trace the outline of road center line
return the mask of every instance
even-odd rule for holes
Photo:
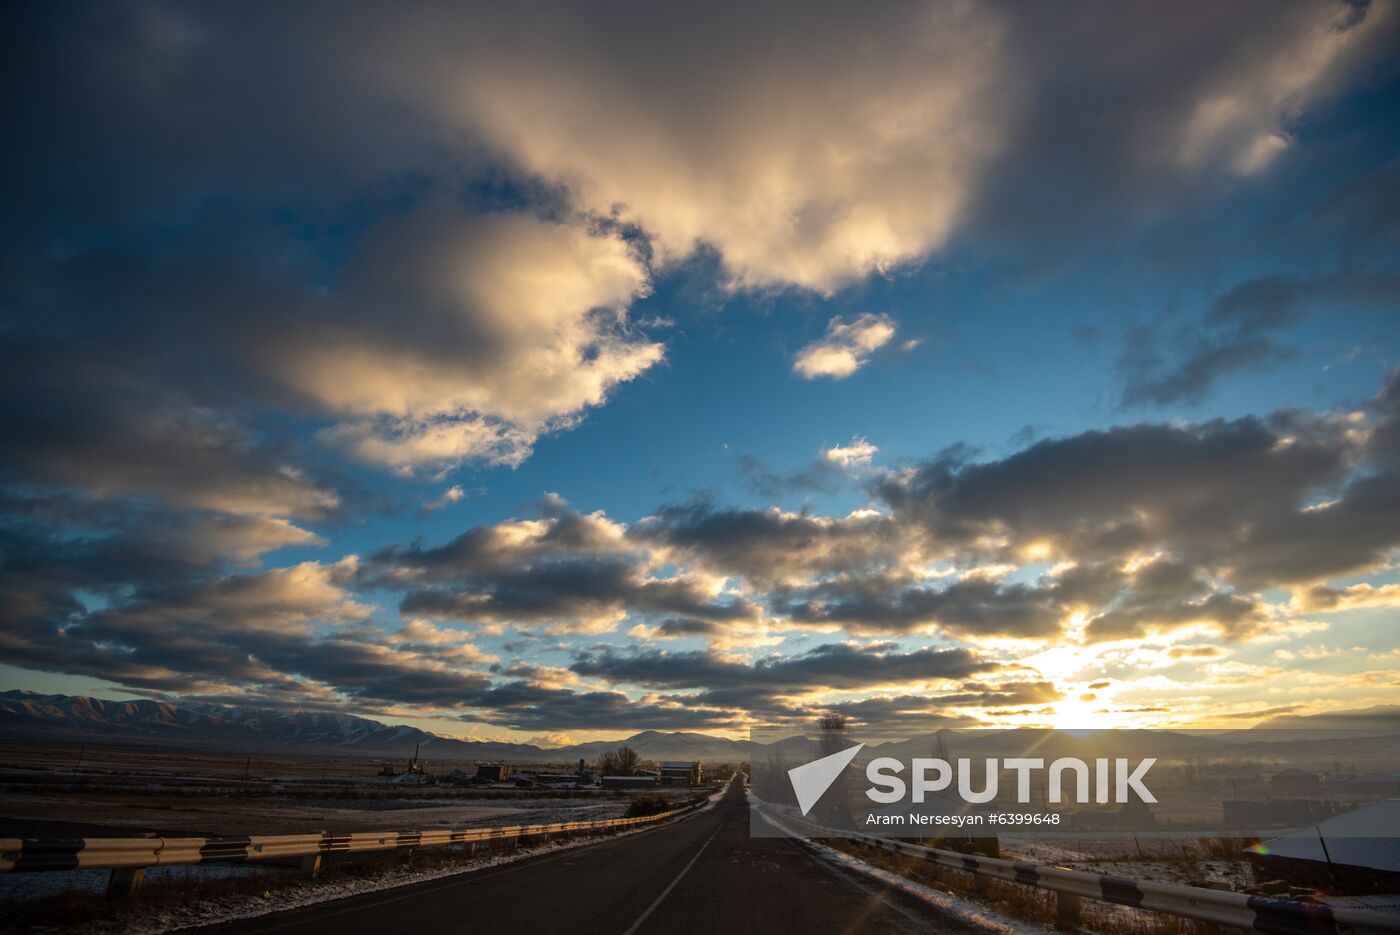
[[[578,849],[601,850],[628,842],[670,827],[672,821],[611,838],[584,843],[575,848],[566,848],[542,855],[527,855],[504,864],[464,870],[441,877],[423,881],[406,883],[368,892],[337,897],[242,918],[228,919],[209,923],[209,927],[268,919],[272,924],[254,930],[260,932],[278,931],[308,924],[309,919],[286,917],[294,914],[309,913],[319,920],[360,911],[365,908],[389,904],[433,894],[458,886],[475,884],[511,873],[553,863],[574,855],[569,852]],[[318,913],[316,909],[354,900],[353,904]],[[691,816],[687,815],[674,820],[679,822]],[[373,899],[381,893],[388,898]]]
[[[664,900],[696,862],[720,829],[716,829],[681,871],[632,925],[622,935],[634,935],[643,923]]]

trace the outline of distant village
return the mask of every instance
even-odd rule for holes
[[[444,773],[431,770],[428,760],[421,756],[421,743],[405,762],[387,761],[382,767],[378,775],[393,782],[427,785],[439,784],[493,788],[638,790],[697,787],[705,785],[706,777],[701,761],[645,761],[632,749],[624,746],[605,753],[592,765],[581,757],[573,770],[556,765],[517,765],[502,761],[476,764],[473,768],[455,767]],[[710,777],[712,782],[733,773],[731,768],[722,767]]]

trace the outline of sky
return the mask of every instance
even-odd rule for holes
[[[1400,8],[1390,3],[1183,3],[520,3],[47,3],[17,9],[3,41],[7,134],[0,240],[0,688],[348,712],[467,738],[578,742],[656,728],[742,736],[752,727],[806,723],[828,709],[883,726],[1245,726],[1275,714],[1308,714],[1400,703]]]

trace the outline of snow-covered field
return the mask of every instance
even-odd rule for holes
[[[1242,890],[1254,884],[1249,863],[1244,860],[1206,859],[1193,841],[1174,839],[1145,839],[1135,842],[1131,838],[1093,839],[1003,836],[999,841],[1003,858],[1027,860],[1036,863],[1140,880],[1189,885],[1223,884],[1233,890]]]
[[[540,792],[481,798],[446,794],[434,797],[385,795],[369,798],[327,796],[310,800],[255,796],[242,799],[226,795],[171,795],[156,791],[137,793],[92,793],[81,796],[8,794],[0,808],[0,820],[30,821],[39,829],[10,832],[15,836],[70,834],[74,832],[47,830],[46,823],[69,821],[111,830],[84,833],[109,833],[123,829],[175,834],[282,834],[324,830],[342,832],[484,826],[603,819],[621,816],[629,804],[628,796],[606,793],[582,796],[561,796]]]

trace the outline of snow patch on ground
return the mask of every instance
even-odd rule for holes
[[[962,922],[1004,935],[1048,935],[1052,930],[1002,914],[969,900],[934,889],[869,864],[854,856],[811,840],[802,840],[804,844],[824,860],[870,877],[930,904]]]
[[[850,854],[827,846],[796,833],[769,814],[762,816],[772,825],[788,834],[815,853],[819,857],[839,867],[857,872],[923,901],[964,923],[1003,935],[1052,935],[1052,930],[1003,914],[970,900],[937,890],[870,864]]]
[[[1225,884],[1235,891],[1245,890],[1255,883],[1249,863],[1241,859],[1231,860],[1207,859],[1192,842],[1142,840],[1144,856],[1133,855],[1134,842],[1128,841],[1084,839],[1033,839],[1007,836],[1001,839],[1001,856],[1093,873],[1157,882],[1185,885],[1200,885],[1204,882]]]
[[[110,929],[94,925],[85,929],[109,935],[143,935],[231,921],[305,907],[332,900],[395,888],[483,870],[529,858],[585,846],[650,829],[638,829],[620,833],[609,838],[580,838],[492,854],[451,866],[426,869],[392,867],[373,879],[361,878],[307,882],[260,895],[239,895],[213,899],[196,906],[185,905],[161,913],[159,917],[134,920]]]

